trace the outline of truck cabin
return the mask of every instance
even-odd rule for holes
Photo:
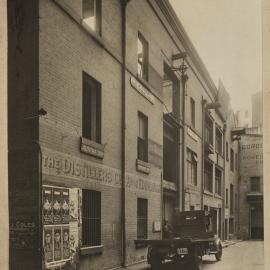
[[[189,238],[207,238],[212,237],[214,236],[213,227],[212,215],[208,211],[200,210],[196,210],[194,211],[187,211],[181,212],[176,214],[173,226],[174,230],[174,237]]]

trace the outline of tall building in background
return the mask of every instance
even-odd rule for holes
[[[238,126],[248,128],[246,127],[251,127],[252,123],[252,116],[251,118],[252,114],[251,111],[248,109],[241,109],[243,110],[238,110],[236,113],[237,123],[238,121]]]
[[[263,108],[262,91],[252,95],[252,127],[257,127],[262,128],[263,124]]]

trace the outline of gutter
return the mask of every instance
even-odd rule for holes
[[[205,138],[204,134],[205,122],[205,110],[206,100],[205,100],[202,95],[201,105],[202,103],[202,127],[201,144],[201,210],[204,210],[203,200],[204,192],[203,194],[204,188],[204,142]]]
[[[225,186],[226,178],[226,134],[227,128],[226,123],[224,123],[223,128],[223,158],[224,156],[223,163],[223,181],[222,198],[222,230],[221,239],[225,239],[224,235],[225,235],[225,203],[226,197],[225,190],[226,184]]]
[[[121,213],[122,235],[122,262],[121,264],[124,268],[126,265],[126,217],[125,206],[126,194],[125,183],[126,185],[125,178],[126,169],[125,166],[125,159],[126,143],[125,139],[126,133],[126,80],[126,10],[127,4],[129,0],[121,0],[121,10],[122,22],[121,29],[122,41],[121,47],[122,45],[122,75],[121,79],[122,89],[121,109],[122,113],[121,122],[122,122],[121,127],[121,143],[122,147],[121,152],[121,174],[122,178],[121,201]]]
[[[188,79],[188,77],[186,74],[182,74],[181,78],[182,84],[182,107],[183,105],[182,118],[183,123],[182,132],[182,181],[181,185],[182,191],[182,211],[185,211],[185,153],[186,149],[185,142],[185,131],[186,133],[185,124],[185,101],[186,83]]]

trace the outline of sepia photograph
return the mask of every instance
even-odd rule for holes
[[[270,219],[266,202],[268,170],[266,161],[270,161],[270,146],[266,140],[270,135],[266,127],[270,111],[266,101],[270,99],[269,80],[269,57],[267,51],[270,27],[264,24],[270,16],[270,5],[259,0],[0,0],[0,149],[1,153],[0,164],[1,179],[0,186],[0,230],[1,238],[0,270],[232,270],[267,270],[267,248],[265,242],[270,235],[265,229]]]

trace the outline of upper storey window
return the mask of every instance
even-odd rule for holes
[[[142,78],[147,81],[148,79],[148,44],[144,37],[139,33],[138,34],[138,56],[138,61],[137,70],[138,76]]]
[[[101,33],[101,0],[83,0],[83,18],[85,23],[94,31],[98,34],[100,35]]]

